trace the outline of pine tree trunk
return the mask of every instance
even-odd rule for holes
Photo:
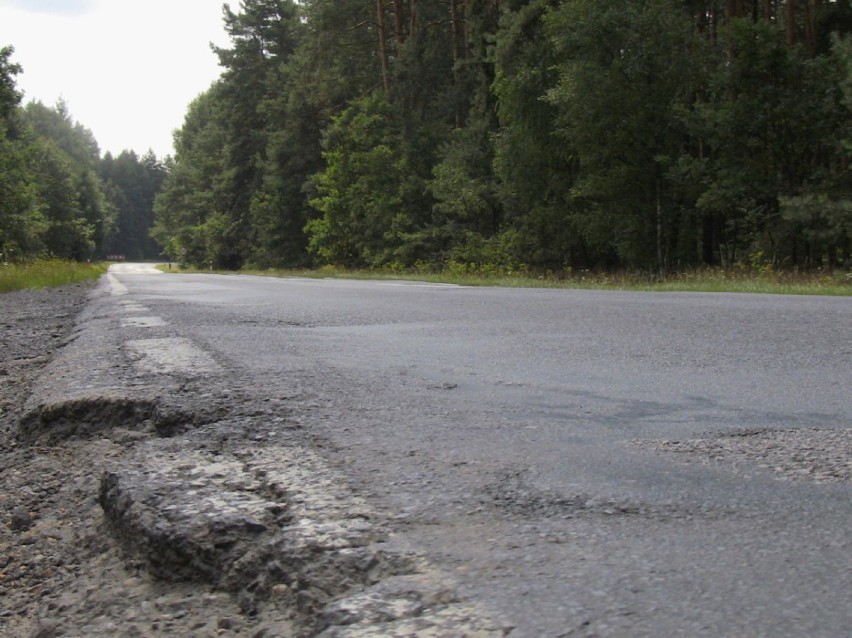
[[[727,22],[735,18],[740,18],[745,17],[746,13],[744,0],[726,0],[725,7],[725,17]]]
[[[805,20],[806,40],[809,52],[812,56],[816,55],[817,49],[817,35],[816,22],[822,7],[822,0],[808,0],[805,5]]]
[[[471,26],[471,22],[470,18],[473,14],[473,10],[471,6],[472,2],[471,0],[465,0],[463,5],[462,16],[463,29],[462,32],[463,35],[461,47],[461,51],[464,58],[469,58],[471,51],[471,34],[470,30]]]
[[[401,45],[405,42],[404,11],[403,0],[393,0],[393,9],[395,20],[395,34],[396,40],[399,45]]]
[[[383,0],[376,0],[377,19],[379,40],[379,54],[381,65],[382,77],[384,89],[387,93],[390,89],[390,81],[387,48],[384,4]]]
[[[795,0],[787,0],[785,10],[785,16],[786,38],[787,44],[791,46],[795,44],[796,37],[795,18],[796,13]]]
[[[460,59],[460,42],[461,36],[460,32],[459,15],[458,0],[450,0],[449,5],[452,40],[452,57],[454,65],[454,75],[455,73],[455,67]]]
[[[725,18],[726,22],[730,22],[736,15],[736,0],[726,0],[725,5]]]

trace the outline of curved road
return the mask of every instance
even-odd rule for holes
[[[155,273],[124,264],[111,270],[112,291],[130,351],[176,373],[214,367],[254,400],[279,402],[281,423],[301,425],[319,449],[391,523],[398,539],[415,547],[454,580],[461,595],[501,614],[520,636],[849,636],[852,625],[852,436],[852,298],[474,288],[398,282],[370,282]],[[142,343],[162,344],[165,353],[138,352]]]

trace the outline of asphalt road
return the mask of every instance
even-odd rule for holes
[[[126,265],[112,270],[117,318],[121,313],[128,350],[175,375],[210,368],[259,401],[279,402],[283,421],[301,423],[319,449],[392,524],[398,541],[410,544],[457,582],[459,593],[502,616],[519,636],[852,636],[852,494],[849,478],[852,413],[852,298],[474,288],[409,283],[160,274]],[[819,468],[826,457],[836,471],[834,475]],[[161,354],[138,350],[162,346]]]

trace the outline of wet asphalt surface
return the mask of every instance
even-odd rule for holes
[[[158,319],[127,326],[127,339],[180,337],[208,353],[245,393],[282,404],[281,416],[315,437],[317,448],[390,520],[400,541],[412,544],[456,581],[461,593],[505,618],[516,636],[852,636],[852,492],[848,480],[820,481],[804,471],[784,471],[755,448],[748,459],[668,451],[666,443],[780,431],[813,431],[813,450],[823,455],[821,433],[847,431],[852,423],[852,299],[835,298],[463,288],[395,282],[277,279],[251,277],[125,274],[114,275],[128,290],[123,302],[139,303]],[[849,467],[848,436],[827,450]]]

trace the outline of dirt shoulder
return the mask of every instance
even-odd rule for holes
[[[34,380],[70,332],[76,316],[85,304],[91,284],[79,284],[44,290],[27,290],[0,294],[0,326],[3,336],[0,346],[0,437],[0,451],[7,452],[14,444],[14,437],[10,436]]]
[[[192,583],[160,582],[131,561],[108,531],[99,498],[103,473],[110,467],[122,464],[138,438],[127,432],[88,439],[71,439],[54,443],[25,444],[17,440],[17,429],[33,384],[58,350],[70,339],[76,316],[86,304],[92,285],[75,285],[47,290],[28,290],[0,295],[0,323],[4,337],[0,344],[0,555],[0,595],[4,602],[0,617],[0,635],[13,637],[190,635],[203,636],[234,635],[285,635],[292,628],[265,624],[259,618],[247,623],[233,597]]]
[[[40,603],[77,578],[88,551],[85,546],[91,538],[92,492],[90,482],[94,479],[79,466],[87,461],[70,449],[21,446],[16,440],[17,423],[33,382],[69,334],[76,315],[84,305],[91,285],[75,285],[48,290],[26,290],[0,295],[0,325],[4,333],[0,346],[0,515],[0,594],[5,600],[0,617],[0,634],[24,636],[35,631]]]

